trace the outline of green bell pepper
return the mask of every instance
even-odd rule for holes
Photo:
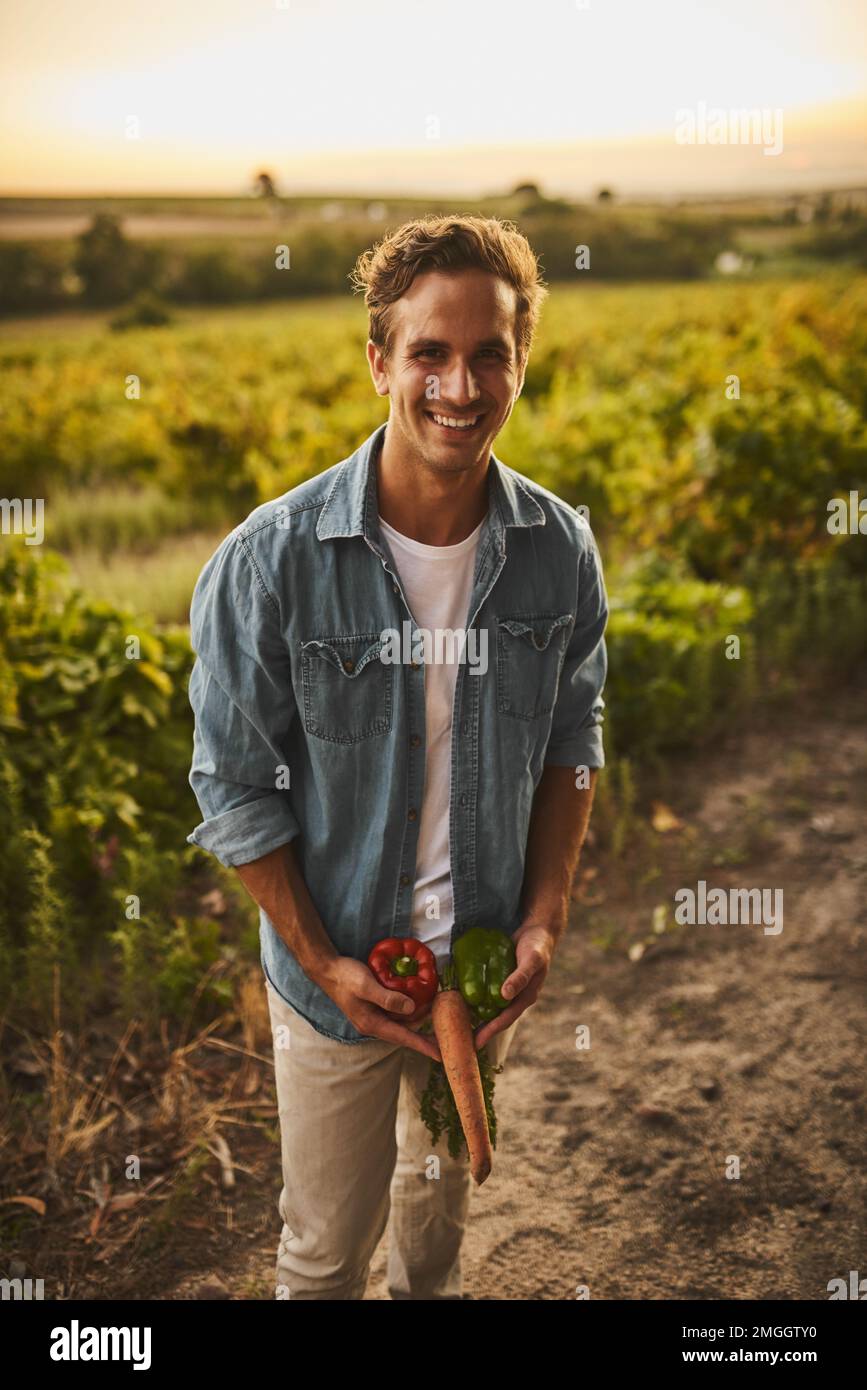
[[[511,1002],[503,997],[501,992],[504,981],[516,969],[516,952],[512,938],[499,930],[476,927],[465,933],[455,942],[453,954],[458,986],[463,997],[474,1013],[473,1025],[495,1018]]]

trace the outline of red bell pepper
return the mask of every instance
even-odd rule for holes
[[[391,938],[378,942],[371,951],[368,958],[368,965],[380,983],[389,989],[393,989],[407,995],[415,1004],[417,1012],[429,1002],[437,992],[438,982],[436,959],[432,951],[416,938]]]

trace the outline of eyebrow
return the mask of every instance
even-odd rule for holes
[[[407,350],[411,352],[432,348],[447,350],[450,346],[446,341],[426,337],[413,340],[407,345]],[[477,350],[491,347],[495,347],[507,352],[512,350],[508,341],[499,335],[495,335],[484,340],[477,344]]]

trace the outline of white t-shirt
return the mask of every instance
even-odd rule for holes
[[[412,935],[426,944],[436,955],[438,967],[447,963],[454,912],[449,846],[449,812],[451,765],[451,738],[454,697],[459,660],[428,660],[425,665],[425,700],[426,744],[425,777],[418,841],[412,919]],[[466,629],[478,544],[484,521],[460,543],[434,547],[403,536],[379,517],[380,527],[389,547],[416,627],[429,630],[435,640],[437,631]],[[441,642],[435,647],[444,658],[448,653],[448,645]]]

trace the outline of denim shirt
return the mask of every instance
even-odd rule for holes
[[[378,524],[377,461],[386,426],[382,424],[350,457],[258,508],[223,541],[201,572],[191,604],[191,641],[196,656],[188,690],[196,721],[190,781],[204,819],[187,838],[228,866],[248,863],[293,840],[309,894],[338,953],[364,961],[377,940],[410,935],[416,855],[425,772],[424,662],[380,660],[386,631],[414,632],[416,626]],[[488,467],[488,512],[480,535],[466,629],[487,652],[487,670],[459,664],[453,705],[449,841],[455,919],[450,942],[474,926],[493,926],[511,934],[521,924],[520,901],[533,796],[545,765],[603,767],[602,728],[608,606],[598,549],[586,520],[555,495],[504,465],[492,453]],[[260,915],[261,963],[274,988],[322,1034],[349,1044],[366,1040],[327,994],[307,976],[263,910]]]

